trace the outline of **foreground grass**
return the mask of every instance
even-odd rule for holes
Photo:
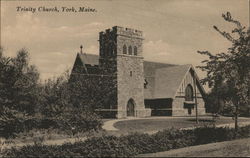
[[[152,117],[152,119],[141,119],[131,120],[121,121],[114,124],[115,129],[116,128],[120,130],[115,133],[125,134],[133,132],[143,132],[158,131],[166,129],[171,129],[172,127],[177,128],[184,128],[197,126],[196,122],[194,117],[174,117],[170,118],[170,117],[157,118],[157,119]],[[198,126],[210,125],[214,123],[217,125],[221,124],[234,123],[234,120],[230,117],[221,117],[214,122],[213,121],[211,117],[200,117],[199,120],[199,124]],[[248,118],[239,118],[239,122],[243,122],[250,121],[250,119]]]
[[[250,138],[246,138],[248,139],[242,139],[230,141],[221,142],[195,146],[178,149],[163,152],[146,154],[142,154],[137,156],[138,157],[249,157],[250,155]]]

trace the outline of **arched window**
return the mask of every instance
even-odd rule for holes
[[[185,92],[185,101],[193,101],[193,97],[194,99],[193,94],[193,89],[191,85],[190,84],[186,87]]]
[[[125,44],[123,47],[123,54],[127,54],[127,46]]]
[[[132,56],[132,47],[130,45],[128,51],[130,56],[131,54]]]
[[[134,54],[136,57],[137,53],[137,47],[135,45],[134,50]]]
[[[147,89],[148,82],[145,78],[144,81],[144,89]]]

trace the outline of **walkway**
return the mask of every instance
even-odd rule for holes
[[[220,142],[207,144],[188,147],[166,151],[154,153],[142,154],[135,156],[138,157],[205,157],[245,157],[250,156],[250,138],[245,138],[247,139],[241,139],[229,141]]]
[[[182,118],[188,118],[186,117],[154,117],[140,118],[130,117],[132,118],[120,119],[115,119],[104,122],[104,125],[102,127],[104,130],[109,131],[119,131],[119,129],[115,128],[114,125],[115,123],[123,121],[138,120],[156,119],[165,119]],[[226,126],[230,128],[234,128],[234,123],[224,123],[226,124],[220,124],[215,126],[218,127],[226,127]],[[249,121],[245,122],[238,122],[239,126],[243,126],[250,125],[250,123],[250,119],[248,118],[240,118],[243,119],[249,120]],[[153,131],[150,131],[144,132],[149,134],[153,134],[159,131],[157,130]],[[193,126],[193,127],[180,128],[183,129],[192,129],[197,128]],[[211,115],[210,117],[206,116],[207,117],[201,117],[203,118],[207,118],[211,119]],[[222,117],[221,115],[221,118],[225,118],[227,117]],[[192,118],[196,118],[194,117],[189,117]]]

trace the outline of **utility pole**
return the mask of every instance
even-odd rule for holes
[[[198,119],[198,106],[197,99],[196,86],[197,88],[196,80],[194,72],[195,73],[193,70],[193,76],[194,86],[195,100],[195,105],[196,119],[196,124],[200,123],[199,122]]]

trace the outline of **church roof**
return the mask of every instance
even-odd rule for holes
[[[165,68],[161,68],[156,70],[155,81],[154,93],[153,98],[172,98],[175,96],[176,92],[181,84],[184,77],[189,70],[192,66],[193,65],[177,65],[179,66],[174,66]]]
[[[185,65],[175,65],[171,64],[163,63],[148,61],[144,61],[143,65],[144,67],[144,75],[145,79],[149,82],[149,85],[147,89],[145,89],[144,94],[144,98],[147,99],[168,98],[174,98],[177,91],[183,79],[190,69],[194,70],[191,64]],[[77,57],[78,56],[79,56],[83,64],[98,65],[99,63],[99,55],[78,53]],[[201,91],[205,92],[203,88],[199,83],[198,86],[200,90],[201,88]],[[195,75],[198,80],[199,80],[196,74]]]

